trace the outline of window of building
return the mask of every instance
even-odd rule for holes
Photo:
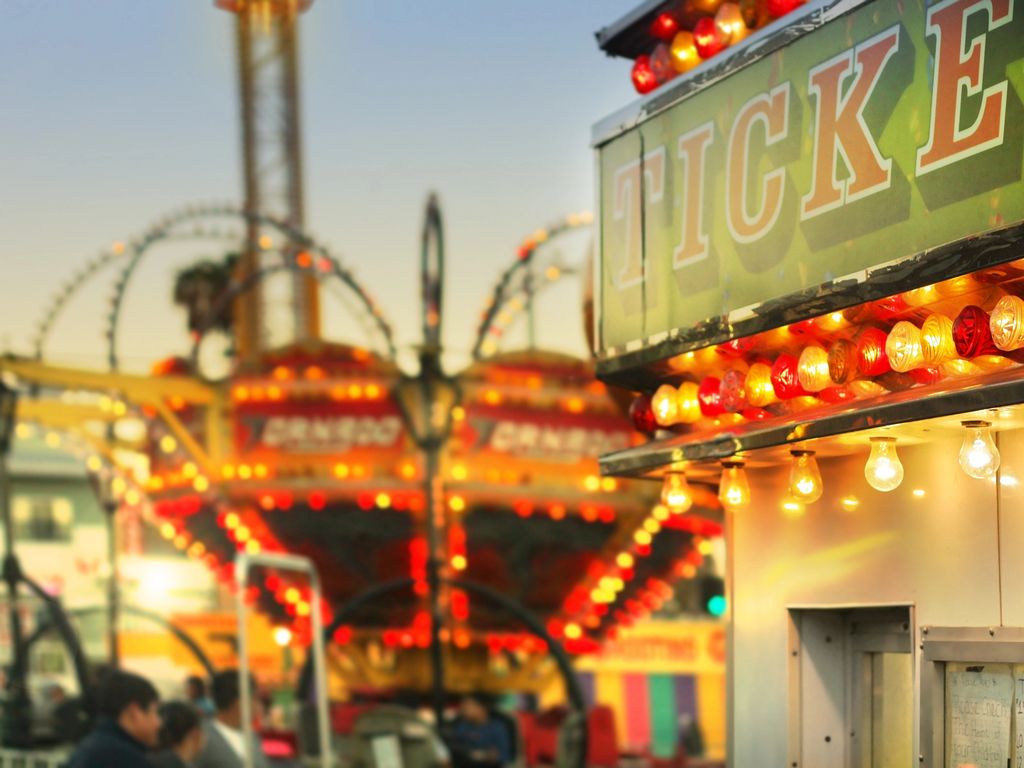
[[[922,627],[921,732],[922,765],[941,768],[971,765],[981,768],[1024,767],[1024,651],[1024,628],[948,628]]]
[[[17,496],[12,499],[12,516],[14,524],[14,535],[17,540],[47,542],[70,542],[72,526],[74,519],[73,507],[69,499],[62,497],[40,496]]]

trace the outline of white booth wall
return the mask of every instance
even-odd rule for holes
[[[730,761],[736,768],[790,766],[787,741],[790,737],[789,608],[910,604],[914,612],[914,667],[919,667],[920,626],[998,626],[1001,620],[1007,626],[1024,626],[1024,463],[1024,432],[1007,432],[998,436],[1002,459],[1000,482],[971,479],[957,465],[961,437],[945,430],[934,442],[898,448],[906,472],[903,484],[892,493],[877,492],[866,483],[863,470],[869,449],[846,457],[819,460],[825,494],[799,516],[787,515],[782,508],[788,480],[788,467],[748,471],[753,498],[750,508],[733,515],[730,546],[732,614],[731,670],[732,718]],[[914,755],[918,753],[919,674],[915,671]]]

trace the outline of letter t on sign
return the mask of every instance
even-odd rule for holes
[[[643,155],[643,161],[637,160],[620,167],[614,172],[613,183],[614,198],[613,221],[622,223],[624,230],[625,253],[623,267],[616,277],[616,287],[622,289],[641,283],[643,279],[642,229],[643,223],[641,199],[641,185],[646,195],[646,202],[651,204],[660,203],[664,196],[666,152],[664,146]]]

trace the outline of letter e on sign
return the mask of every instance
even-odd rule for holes
[[[1007,83],[1005,79],[983,90],[986,34],[982,34],[971,40],[966,40],[968,19],[974,13],[985,13],[988,17],[987,31],[991,31],[1011,21],[1013,13],[1013,0],[945,0],[929,8],[927,14],[927,34],[935,39],[935,69],[933,77],[932,104],[929,141],[917,154],[917,176],[922,175],[1002,144],[1006,111]],[[968,127],[962,127],[967,98],[976,104],[980,93],[980,102],[975,120]]]

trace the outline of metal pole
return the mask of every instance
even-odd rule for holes
[[[5,746],[26,746],[31,742],[29,700],[26,682],[27,670],[27,653],[22,640],[22,628],[19,610],[18,585],[21,578],[21,568],[16,556],[14,530],[10,501],[10,481],[7,462],[10,446],[7,436],[0,436],[0,509],[4,530],[3,578],[7,586],[8,598],[10,646],[12,654],[3,722],[2,741]],[[13,425],[0,425],[0,429],[8,433]],[[0,391],[0,395],[12,396],[9,391]],[[13,407],[7,417],[14,419]],[[0,381],[0,390],[7,389]],[[6,415],[0,412],[0,419]]]
[[[443,620],[440,604],[440,581],[439,540],[436,517],[437,513],[436,505],[444,502],[440,487],[441,478],[439,472],[441,441],[431,438],[426,440],[423,447],[426,467],[425,480],[425,501],[427,542],[428,546],[427,577],[429,600],[431,636],[430,651],[432,675],[432,705],[436,724],[438,728],[442,727],[445,701],[444,684],[444,664],[441,631]],[[428,409],[433,401],[428,400]]]
[[[531,351],[536,348],[536,328],[535,305],[535,288],[532,256],[526,266],[527,273],[525,281],[526,295],[526,305],[528,337],[528,347]]]
[[[107,524],[108,565],[109,571],[107,589],[107,604],[108,642],[109,660],[112,667],[117,668],[120,662],[119,639],[120,594],[118,576],[118,561],[116,515],[117,506],[115,502],[111,502],[104,505]]]

